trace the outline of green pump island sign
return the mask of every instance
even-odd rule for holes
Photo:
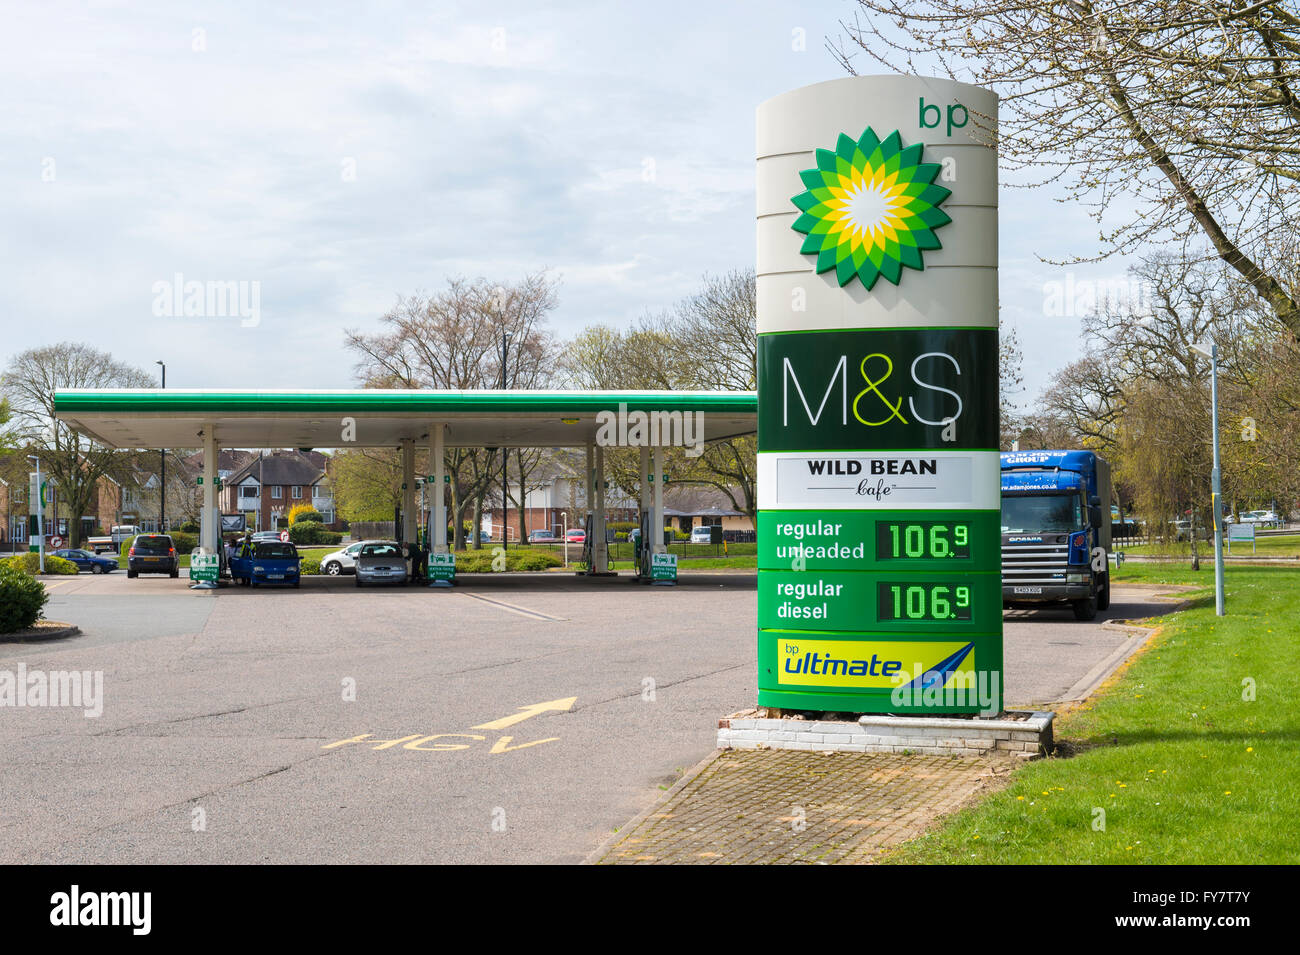
[[[758,352],[759,446],[758,702],[764,706],[819,711],[930,713],[996,713],[1002,706],[1002,620],[999,511],[996,155],[990,145],[998,100],[988,91],[955,82],[909,77],[866,77],[834,81],[793,91],[763,104],[758,113]]]

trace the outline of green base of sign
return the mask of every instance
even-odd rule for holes
[[[214,582],[202,581],[190,583],[189,589],[196,590],[215,590],[219,589],[218,584]]]
[[[428,585],[429,588],[449,589],[453,587],[453,580],[439,579],[441,580],[431,580]]]

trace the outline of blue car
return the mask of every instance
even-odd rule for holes
[[[108,574],[119,567],[115,559],[99,556],[88,551],[80,549],[61,549],[53,552],[53,555],[69,561],[75,564],[80,572],[88,571],[94,574]]]
[[[300,587],[300,557],[293,543],[264,541],[247,545],[242,543],[236,554],[229,562],[230,574],[235,583],[254,587],[264,583],[289,585],[295,588]]]

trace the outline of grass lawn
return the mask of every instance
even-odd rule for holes
[[[883,861],[907,863],[1294,863],[1300,855],[1300,757],[1300,692],[1295,677],[1300,651],[1300,568],[1235,567],[1226,576],[1227,618],[1214,616],[1211,569],[1193,577],[1211,588],[1194,594],[1194,606],[1167,619],[1145,653],[1089,703],[1058,718],[1055,738],[1075,751],[1073,756],[1035,761],[1016,770],[1008,787],[949,819],[936,830],[887,855]],[[1161,569],[1144,567],[1134,576],[1126,563],[1121,580],[1151,581]],[[1193,572],[1173,569],[1182,584]]]
[[[757,555],[730,557],[704,557],[685,560],[679,560],[678,567],[679,573],[702,572],[718,569],[756,569]],[[630,571],[634,569],[633,561],[615,561],[614,569],[618,571]]]

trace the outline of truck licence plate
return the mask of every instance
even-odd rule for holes
[[[1027,587],[1019,586],[1013,588],[1013,593],[1020,594],[1042,594],[1042,587]]]

